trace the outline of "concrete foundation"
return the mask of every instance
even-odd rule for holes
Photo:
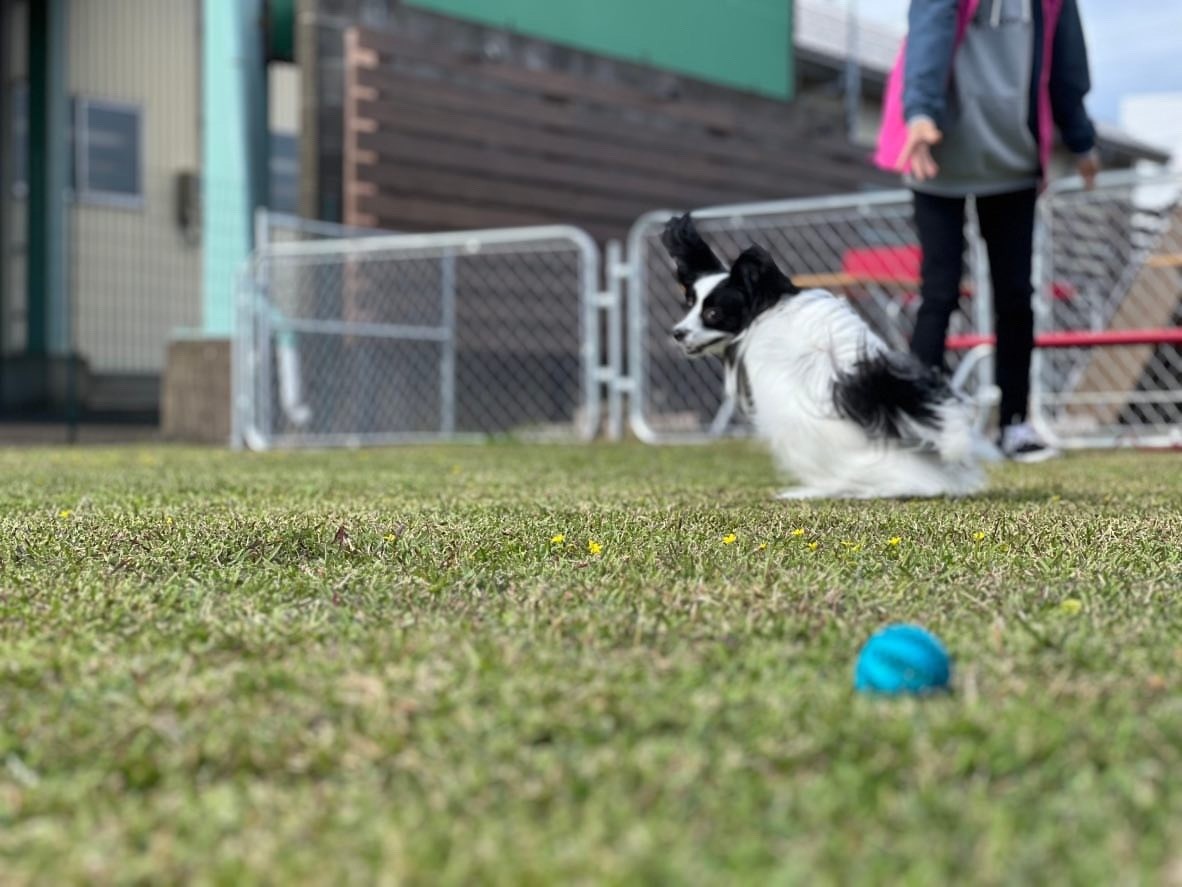
[[[174,441],[228,445],[231,433],[231,343],[229,339],[175,340],[169,344],[161,398],[161,428],[164,439]]]

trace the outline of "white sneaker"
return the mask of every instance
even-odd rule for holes
[[[1037,432],[1029,423],[1025,422],[1004,427],[1001,437],[1001,450],[1006,459],[1024,463],[1037,463],[1056,458],[1060,455],[1059,451],[1045,442]]]

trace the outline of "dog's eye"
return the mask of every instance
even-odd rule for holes
[[[708,308],[703,312],[702,317],[705,322],[710,323],[716,322],[719,318],[720,314],[717,308]]]

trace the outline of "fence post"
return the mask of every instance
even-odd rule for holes
[[[260,448],[268,450],[273,436],[271,392],[272,357],[271,350],[272,337],[271,333],[272,313],[267,267],[268,257],[259,262],[253,277],[252,296],[251,300],[255,327],[255,340],[253,374],[256,433]]]
[[[256,350],[251,340],[255,333],[254,325],[256,260],[251,259],[240,271],[236,279],[235,300],[235,319],[231,337],[231,448],[239,451],[252,445],[248,438],[250,423],[249,409],[254,399],[252,395],[256,370]]]
[[[602,262],[597,244],[581,229],[562,226],[332,238],[330,229],[316,230],[327,239],[286,242],[274,233],[284,231],[282,217],[270,217],[270,245],[254,257],[253,320],[243,332],[243,364],[252,377],[238,376],[239,391],[248,390],[241,431],[249,448],[407,443],[500,433],[550,436],[569,429],[585,439],[603,404],[603,396],[589,397],[608,380],[573,370],[576,359],[585,371],[605,371],[599,336]],[[313,425],[294,417],[281,380],[291,376],[289,338],[299,338],[304,367],[315,368],[306,406],[318,418]],[[335,347],[345,340],[360,342],[398,359],[398,372],[363,377]],[[340,302],[342,269],[354,269],[360,294],[372,297],[372,317],[364,300],[352,306]],[[535,327],[527,314],[534,299],[552,303],[554,312]],[[465,280],[485,282],[470,304],[459,302],[462,270]],[[402,307],[388,303],[402,294],[415,300],[414,316],[400,324]],[[466,350],[469,330],[488,352]],[[305,303],[299,298],[310,283],[321,298]],[[422,404],[421,382],[439,391]],[[465,343],[459,341],[460,311],[465,312]],[[571,397],[576,375],[584,398]],[[463,376],[459,366],[461,343],[465,345]],[[351,410],[358,402],[373,415]],[[328,412],[343,404],[340,414]]]
[[[270,209],[261,206],[255,209],[254,218],[254,252],[257,254],[263,250],[268,246],[270,239]]]
[[[257,281],[270,239],[270,210],[261,206],[254,211],[254,252],[236,278],[234,320],[231,332],[231,449],[241,450],[253,444],[248,439],[251,422],[248,412],[252,403],[259,403],[256,385],[258,373],[258,343],[253,341],[256,334],[255,322],[256,312]]]
[[[601,303],[606,312],[607,332],[607,363],[601,374],[606,383],[608,400],[606,438],[611,441],[618,441],[622,438],[624,421],[622,401],[624,384],[622,315],[621,308],[623,284],[629,270],[624,262],[622,245],[617,239],[607,243],[605,269],[606,290]],[[600,335],[597,328],[591,331],[591,335]]]
[[[1052,199],[1049,195],[1038,200],[1035,217],[1033,263],[1032,275],[1034,286],[1033,310],[1035,335],[1049,327],[1052,313],[1053,281],[1051,276],[1053,267],[1051,217],[1048,202]],[[1031,421],[1045,439],[1060,446],[1059,438],[1050,424],[1044,421],[1044,410],[1041,381],[1044,373],[1044,355],[1041,349],[1035,348],[1032,353],[1030,395],[1030,411]]]
[[[440,365],[441,417],[441,432],[448,436],[454,435],[456,423],[456,376],[457,372],[456,329],[457,320],[456,311],[456,258],[451,250],[445,252],[441,260],[441,324],[446,333],[443,341]]]
[[[973,291],[971,299],[974,331],[980,335],[991,335],[994,331],[993,297],[988,254],[980,230],[976,198],[971,201],[972,210],[967,215],[966,223],[972,270],[971,274]],[[991,349],[987,354],[983,354],[977,365],[978,391],[984,391],[993,384],[995,357]]]

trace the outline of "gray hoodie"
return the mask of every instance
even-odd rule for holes
[[[941,128],[944,138],[932,153],[941,170],[935,179],[920,183],[909,179],[908,184],[916,190],[946,196],[1001,193],[1037,186],[1042,174],[1037,135],[1037,79],[1045,62],[1041,54],[1043,13],[1040,0],[981,0],[959,49],[953,52],[952,26],[957,0],[912,0],[904,104],[907,121],[927,116]],[[1055,31],[1050,90],[1055,119],[1069,147],[1083,155],[1094,146],[1094,131],[1081,102],[1088,88],[1086,51],[1074,2],[1067,0]]]

